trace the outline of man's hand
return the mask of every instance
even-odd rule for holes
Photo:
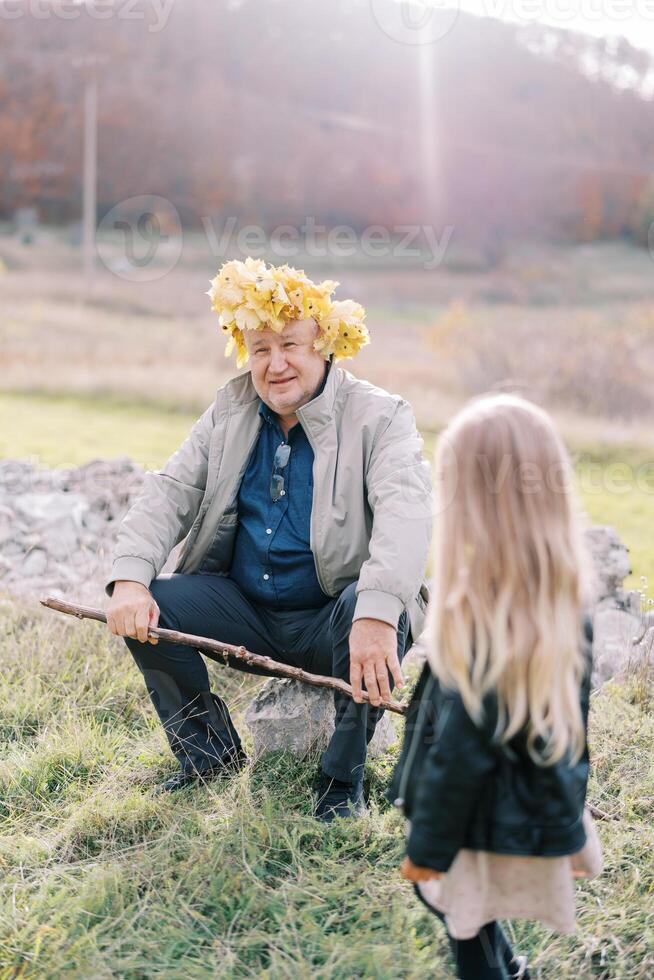
[[[150,591],[139,582],[120,580],[115,583],[113,593],[106,606],[107,626],[112,633],[121,636],[127,636],[143,642],[158,643],[158,638],[148,638],[148,629],[158,624],[160,610]]]
[[[397,653],[397,630],[388,623],[375,619],[363,618],[355,621],[352,626],[349,638],[350,664],[350,681],[355,702],[363,704],[362,691],[362,679],[372,704],[378,706],[382,699],[390,700],[391,693],[388,675],[389,670],[398,688],[405,686]]]
[[[400,867],[400,875],[407,880],[416,883],[422,881],[437,879],[441,877],[443,873],[432,869],[418,866],[414,864],[408,856],[404,858]]]

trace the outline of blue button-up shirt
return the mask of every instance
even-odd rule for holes
[[[276,609],[296,609],[315,608],[324,604],[331,598],[323,592],[318,581],[313,554],[310,548],[310,526],[313,492],[313,451],[300,422],[292,426],[286,440],[275,415],[262,400],[258,410],[264,420],[241,483],[238,498],[238,524],[230,572],[230,576],[251,600]],[[272,500],[270,486],[275,452],[284,441],[291,446],[289,462],[280,472],[283,476],[285,493],[276,501]]]

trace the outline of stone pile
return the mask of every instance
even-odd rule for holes
[[[587,531],[587,542],[595,570],[597,602],[593,619],[594,632],[593,653],[594,664],[593,687],[599,687],[609,679],[622,677],[646,663],[654,664],[654,602],[646,595],[646,589],[627,591],[623,588],[623,581],[631,571],[628,550],[612,527],[595,526]]]
[[[143,471],[126,457],[109,462],[97,460],[83,466],[65,470],[41,469],[26,461],[0,460],[0,590],[25,596],[41,596],[45,594],[98,603],[102,597],[102,580],[108,569],[113,542],[121,519],[143,479]]]

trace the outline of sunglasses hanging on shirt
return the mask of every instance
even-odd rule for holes
[[[291,452],[291,447],[288,443],[283,443],[278,446],[273,459],[273,466],[270,484],[270,492],[272,501],[276,502],[286,494],[284,475],[284,470],[289,461]]]

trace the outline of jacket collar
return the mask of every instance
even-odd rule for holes
[[[337,367],[331,358],[326,379],[322,391],[309,402],[297,410],[296,415],[305,428],[319,427],[327,424],[333,420],[335,400],[337,392],[344,378],[344,371]]]

